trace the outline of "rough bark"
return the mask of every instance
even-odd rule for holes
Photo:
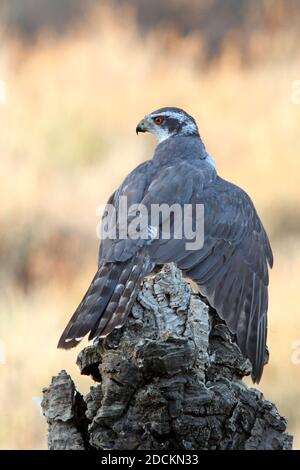
[[[97,383],[84,398],[77,392],[70,376],[63,370],[53,379],[49,387],[43,390],[44,395],[42,406],[49,425],[48,441],[50,449],[154,449],[172,450],[229,449],[291,449],[292,437],[286,433],[287,422],[278,412],[274,404],[264,398],[258,390],[246,386],[241,379],[251,373],[251,364],[242,355],[227,327],[182,278],[181,273],[174,265],[166,265],[162,271],[146,278],[125,326],[97,344],[87,347],[79,354],[77,363],[82,374],[90,375]]]

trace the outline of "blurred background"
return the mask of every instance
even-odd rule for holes
[[[155,144],[151,136],[135,137],[135,126],[144,115],[161,106],[181,106],[197,119],[202,137],[209,151],[215,157],[220,175],[244,188],[251,196],[271,238],[275,260],[271,278],[269,316],[269,338],[270,360],[259,387],[289,421],[289,431],[295,436],[294,447],[300,449],[300,313],[299,290],[300,254],[300,157],[299,152],[300,130],[300,4],[298,0],[144,0],[137,1],[54,0],[1,0],[0,5],[0,267],[0,448],[5,449],[46,449],[46,425],[38,407],[42,389],[62,367],[70,372],[83,393],[91,386],[89,378],[81,377],[75,363],[79,348],[67,352],[56,350],[58,338],[85,291],[96,269],[98,244],[96,236],[97,209],[132,168],[152,155]]]

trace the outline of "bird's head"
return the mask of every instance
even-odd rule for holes
[[[159,142],[161,142],[173,136],[199,136],[198,128],[196,122],[193,117],[180,108],[170,107],[164,107],[166,108],[161,108],[145,116],[139,123],[136,128],[137,135],[140,132],[149,132],[153,134]]]

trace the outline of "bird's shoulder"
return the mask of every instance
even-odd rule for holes
[[[237,211],[247,213],[248,216],[252,215],[252,216],[256,215],[256,211],[253,203],[250,197],[247,192],[237,185],[226,180],[217,175],[215,179],[205,186],[203,190],[203,195],[207,202],[211,201],[213,204],[214,202],[220,206],[226,206],[227,208],[231,207],[233,209],[235,208]]]
[[[131,171],[129,173],[125,178],[121,184],[117,191],[122,192],[126,191],[127,188],[131,185],[135,185],[138,181],[146,184],[146,183],[151,175],[151,171],[152,161],[150,160],[146,160],[140,164]]]

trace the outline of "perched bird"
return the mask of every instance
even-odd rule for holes
[[[268,265],[272,268],[273,256],[267,235],[250,198],[243,190],[218,176],[214,161],[207,152],[201,139],[195,119],[180,108],[166,107],[157,110],[144,117],[137,126],[136,132],[150,132],[159,140],[152,159],[141,164],[130,173],[108,201],[118,211],[120,197],[126,197],[129,205],[142,204],[146,207],[157,204],[176,204],[183,208],[189,204],[193,207],[200,203],[204,208],[204,236],[202,246],[195,250],[187,250],[186,237],[165,239],[161,237],[164,220],[160,220],[157,226],[148,226],[149,238],[124,237],[104,238],[100,244],[98,269],[82,301],[70,320],[59,341],[58,347],[67,349],[75,346],[89,332],[89,339],[106,337],[112,330],[123,326],[139,289],[143,277],[157,265],[173,261],[183,271],[184,275],[196,282],[201,292],[234,334],[241,351],[252,362],[252,380],[259,383],[265,363],[267,328],[268,288]],[[127,223],[133,218],[128,212]],[[170,225],[175,222],[169,215]],[[121,227],[117,226],[117,235]]]

